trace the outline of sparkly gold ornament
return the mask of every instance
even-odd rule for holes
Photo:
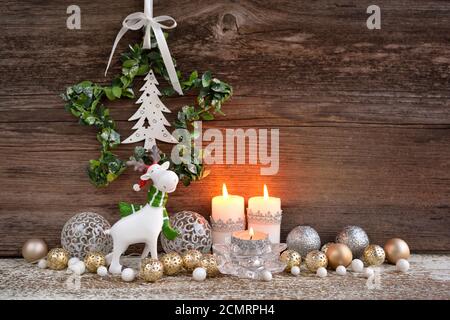
[[[333,242],[329,242],[325,244],[321,247],[321,251],[326,254],[328,249],[330,245],[334,244]]]
[[[69,254],[68,251],[62,248],[57,248],[50,250],[47,255],[47,267],[53,270],[61,270],[67,267],[69,258]]]
[[[301,263],[301,255],[296,251],[288,249],[289,250],[286,250],[281,254],[280,259],[282,262],[286,263],[286,266],[285,270],[286,272],[290,272],[292,267],[297,266],[299,267]]]
[[[305,259],[305,262],[308,269],[312,272],[316,272],[318,268],[322,267],[326,268],[328,264],[328,260],[326,255],[323,251],[315,250],[308,253]]]
[[[336,244],[332,244],[328,247],[326,255],[328,260],[328,267],[329,267],[334,270],[340,265],[346,267],[352,262],[352,258],[353,258],[351,250],[349,249],[347,245],[338,243],[334,243]]]
[[[87,253],[84,259],[85,266],[88,271],[93,273],[97,272],[97,269],[101,266],[105,266],[106,264],[105,258],[104,254],[98,251],[92,251]]]
[[[43,258],[47,255],[48,251],[48,247],[45,241],[41,239],[28,239],[24,244],[22,248],[22,255],[26,261],[31,263],[36,262]]]
[[[204,268],[207,272],[208,277],[213,277],[219,274],[220,273],[217,265],[217,261],[214,255],[210,254],[204,254],[201,260],[200,261],[200,265],[198,266]]]
[[[183,261],[183,265],[186,270],[188,271],[192,271],[201,264],[200,263],[200,262],[202,258],[202,254],[200,251],[196,250],[188,250],[182,257]]]
[[[162,263],[156,259],[146,258],[141,261],[140,276],[142,279],[148,282],[154,282],[162,278],[164,271],[164,267]]]
[[[382,247],[378,245],[373,245],[373,244],[366,247],[363,252],[363,259],[366,264],[370,266],[375,265],[381,265],[385,260],[385,253]]]
[[[410,256],[410,252],[408,244],[403,240],[398,238],[394,238],[387,241],[384,247],[384,249],[387,261],[392,264],[396,264],[398,260],[402,259],[406,259],[407,260]]]
[[[160,260],[164,267],[164,274],[169,275],[174,275],[178,273],[182,270],[183,266],[183,261],[180,255],[176,252],[172,252],[165,254]]]

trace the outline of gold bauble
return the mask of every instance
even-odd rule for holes
[[[220,273],[217,265],[217,261],[214,255],[210,254],[204,254],[201,260],[200,259],[200,264],[199,266],[205,269],[209,277],[213,277],[219,274]]]
[[[84,259],[85,266],[88,271],[91,272],[95,273],[100,266],[105,266],[106,264],[105,257],[103,253],[96,251],[92,251],[87,253]]]
[[[201,264],[200,263],[200,262],[202,258],[202,254],[201,252],[197,250],[191,249],[184,253],[183,257],[182,255],[184,269],[185,268],[188,271],[192,271]]]
[[[382,247],[381,246],[372,244],[373,245],[369,245],[364,249],[363,254],[363,259],[366,264],[370,266],[375,265],[381,265],[385,260],[385,253]]]
[[[328,261],[328,267],[329,267],[334,270],[339,266],[341,265],[345,267],[346,267],[352,262],[352,258],[353,258],[351,250],[349,249],[347,245],[339,243],[335,243],[330,245],[329,246],[326,253],[326,254]]]
[[[36,262],[46,256],[48,252],[48,247],[45,241],[41,239],[28,239],[24,244],[22,248],[22,255],[26,261],[31,263]]]
[[[164,267],[163,265],[159,260],[150,258],[146,258],[141,261],[140,276],[142,279],[148,282],[154,282],[162,278],[164,271]]]
[[[280,257],[280,260],[286,264],[285,272],[290,272],[292,267],[297,266],[299,267],[301,263],[301,256],[297,251],[288,249],[283,252]]]
[[[69,256],[69,255],[68,251],[62,248],[57,248],[50,250],[47,255],[47,267],[53,270],[61,270],[66,268],[68,264]]]
[[[321,247],[321,251],[326,254],[328,249],[330,245],[334,244],[333,242],[329,242],[325,244]]]
[[[174,275],[178,273],[182,270],[183,266],[183,261],[180,255],[176,252],[172,252],[165,254],[160,260],[164,267],[164,274],[169,275]]]
[[[401,259],[409,259],[410,255],[410,252],[408,244],[403,240],[398,238],[394,238],[387,241],[384,247],[384,249],[387,261],[392,264],[396,264],[397,261]]]
[[[312,272],[316,272],[318,268],[322,267],[326,268],[328,264],[328,260],[326,255],[324,252],[317,250],[313,250],[306,255],[305,261],[307,268]]]

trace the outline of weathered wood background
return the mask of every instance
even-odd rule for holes
[[[230,191],[247,197],[261,193],[262,182],[267,183],[272,194],[281,197],[285,214],[282,226],[283,239],[296,224],[309,224],[318,230],[324,242],[331,240],[343,225],[356,224],[365,228],[373,242],[383,244],[386,239],[395,236],[404,238],[415,251],[449,251],[450,244],[450,2],[444,1],[403,0],[375,2],[382,8],[382,29],[371,31],[366,28],[366,8],[374,1],[301,1],[295,0],[273,1],[215,1],[168,0],[156,2],[155,13],[172,15],[180,25],[170,33],[169,46],[183,72],[211,70],[218,77],[234,86],[235,94],[224,110],[228,115],[206,126],[221,128],[231,127],[280,128],[280,172],[277,176],[261,177],[258,165],[214,166],[211,177],[188,188],[180,187],[168,202],[170,211],[190,209],[209,216],[211,195],[220,194],[221,182],[227,182]],[[102,83],[110,81],[103,74],[112,43],[124,17],[129,13],[142,10],[143,0],[78,0],[82,15],[82,30],[67,30],[66,25],[66,9],[73,1],[37,0],[9,1],[1,0],[0,25],[0,156],[0,256],[17,256],[23,241],[31,237],[44,237],[52,247],[58,244],[60,230],[66,220],[75,213],[89,209],[99,212],[112,222],[118,218],[116,203],[120,200],[140,201],[144,195],[132,193],[131,186],[138,178],[131,170],[106,189],[97,189],[90,184],[85,172],[87,161],[98,156],[98,146],[93,128],[81,127],[73,117],[63,109],[63,103],[58,96],[67,86],[86,79]],[[132,124],[126,121],[136,108],[134,101],[123,101],[109,105],[123,135],[130,133]],[[129,32],[122,41],[117,52],[125,50],[127,44],[140,40],[140,32]],[[193,96],[166,100],[174,113]],[[122,146],[116,152],[125,158],[133,146]],[[117,62],[111,76],[119,70]]]

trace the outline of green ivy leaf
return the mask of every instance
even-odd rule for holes
[[[114,86],[113,88],[112,86],[112,91],[113,95],[117,98],[120,98],[122,93],[122,89],[120,87],[116,86]]]
[[[202,77],[202,85],[204,88],[209,87],[209,86],[211,83],[211,72],[208,71],[204,73]]]

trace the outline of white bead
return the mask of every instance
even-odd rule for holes
[[[357,272],[363,272],[364,268],[364,263],[359,259],[354,259],[351,264],[351,267],[352,271]]]
[[[196,281],[204,281],[206,279],[207,273],[205,269],[201,267],[196,267],[198,268],[195,268],[192,274],[193,279]]]
[[[322,278],[327,276],[327,270],[323,267],[321,267],[317,269],[316,274],[317,276]]]
[[[68,262],[68,263],[69,268],[71,265],[75,265],[74,264],[79,262],[80,261],[79,258],[75,257],[73,257],[69,259]]]
[[[365,268],[364,271],[364,276],[367,278],[369,278],[374,275],[374,270],[371,268]]]
[[[139,184],[134,184],[133,186],[133,190],[137,192],[140,191],[140,187]]]
[[[122,280],[126,282],[130,282],[134,280],[135,277],[135,273],[133,269],[129,268],[126,268],[122,271],[121,276]]]
[[[85,265],[83,261],[78,261],[78,262],[70,266],[70,268],[74,273],[78,275],[82,275],[85,271],[86,269]]]
[[[336,270],[336,274],[340,275],[341,276],[347,275],[346,274],[346,268],[343,266],[341,265],[337,267]]]
[[[272,279],[272,273],[270,271],[266,270],[265,269],[262,273],[262,279],[265,281],[271,281]]]
[[[297,266],[293,266],[291,269],[291,274],[295,276],[298,276],[300,273],[300,268]]]
[[[408,271],[410,266],[409,262],[405,259],[399,259],[396,264],[396,269],[401,272],[406,272]]]
[[[102,277],[104,277],[108,275],[108,271],[106,267],[105,266],[101,266],[97,268],[97,274]]]
[[[47,261],[44,259],[40,259],[38,263],[38,267],[42,269],[46,269],[47,267]]]

